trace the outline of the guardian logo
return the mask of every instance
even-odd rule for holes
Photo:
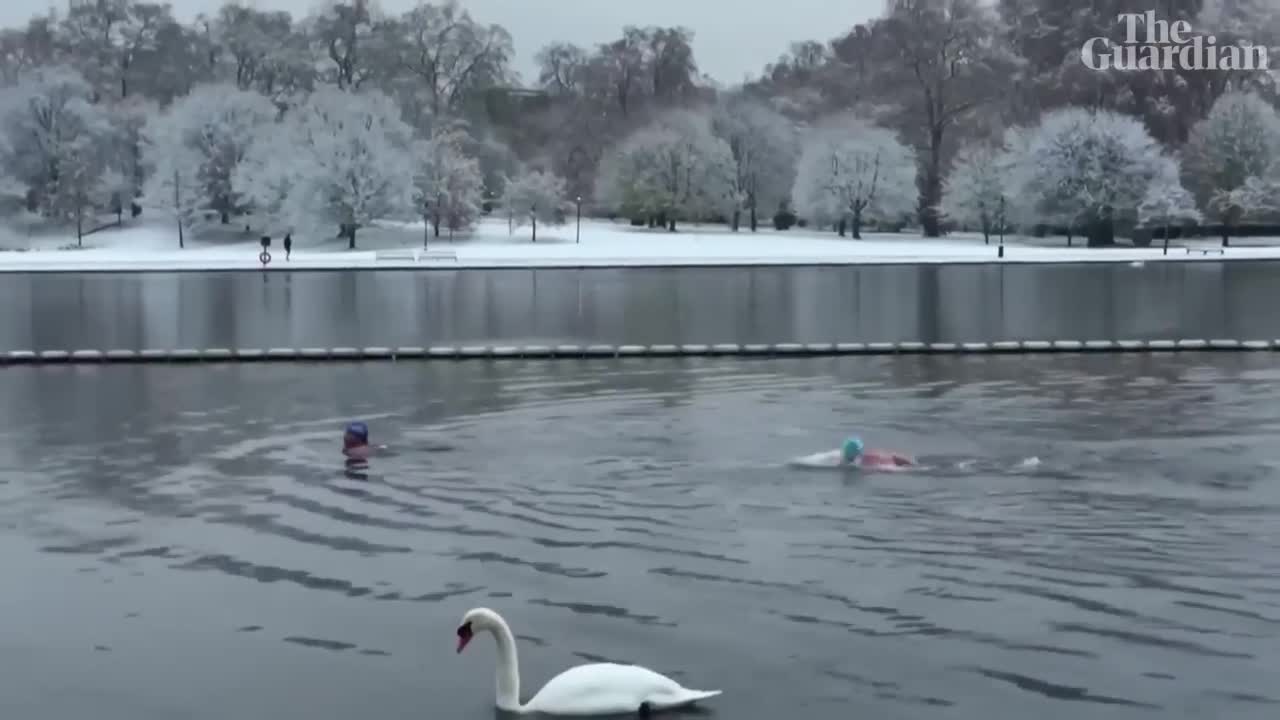
[[[1089,38],[1081,48],[1081,58],[1085,66],[1096,71],[1227,71],[1232,70],[1265,71],[1270,69],[1268,48],[1248,43],[1219,45],[1216,36],[1194,34],[1191,24],[1184,20],[1170,22],[1158,18],[1153,10],[1142,13],[1127,13],[1116,16],[1125,25],[1125,39],[1118,43],[1106,37]]]

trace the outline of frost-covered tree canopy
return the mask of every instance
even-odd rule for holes
[[[1003,149],[986,143],[967,146],[958,153],[952,170],[946,179],[943,200],[943,216],[954,222],[975,226],[981,230],[988,241],[992,231],[1002,227],[1008,214],[1007,191],[1007,155]]]
[[[536,218],[540,223],[555,224],[564,222],[563,215],[569,205],[566,195],[564,179],[552,173],[536,169],[523,172],[508,181],[502,203],[517,223],[527,222],[531,218]]]
[[[236,190],[262,206],[274,209],[287,226],[314,229],[324,226],[340,228],[354,249],[356,231],[376,219],[405,217],[413,213],[413,160],[410,154],[412,130],[400,119],[398,109],[389,98],[375,91],[356,94],[323,87],[285,117],[282,128],[267,126],[249,151],[250,160],[236,175]]]
[[[442,225],[452,231],[462,230],[474,224],[481,214],[484,189],[483,175],[479,161],[466,155],[463,148],[467,141],[467,133],[456,127],[444,127],[436,130],[428,139],[415,142],[412,149],[413,175],[413,202],[438,237]]]
[[[147,138],[152,147],[166,147],[168,151],[154,155],[151,172],[143,193],[143,206],[175,221],[180,248],[185,246],[185,233],[202,225],[207,219],[206,212],[208,205],[205,186],[199,177],[203,159],[192,149],[185,146],[179,141],[162,136],[170,127],[162,125],[150,129],[156,136]]]
[[[238,166],[243,162],[261,129],[272,124],[277,116],[277,109],[268,99],[256,93],[240,90],[235,85],[205,85],[175,102],[162,114],[153,117],[150,126],[147,160],[154,165],[165,164],[167,154],[197,158],[198,165],[195,175],[203,187],[204,208],[219,215],[224,221],[251,208],[245,198],[235,190],[233,182]]]
[[[503,197],[502,205],[507,209],[508,215],[517,226],[530,222],[534,224],[534,239],[536,242],[536,227],[538,223],[553,225],[564,224],[566,211],[571,205],[567,202],[565,180],[554,174],[540,170],[530,170],[520,174],[508,181]]]
[[[827,121],[805,139],[792,195],[795,208],[800,215],[820,224],[837,223],[843,236],[846,222],[850,224],[853,237],[860,238],[861,225],[868,220],[891,221],[911,211],[915,200],[915,155],[890,131],[856,118],[840,118]]]
[[[756,230],[757,212],[775,213],[788,198],[794,181],[798,146],[796,127],[782,115],[757,99],[732,95],[717,106],[713,115],[713,128],[716,134],[728,144],[734,163],[732,193],[733,207],[732,226],[736,231],[741,212],[749,212],[751,229]]]
[[[105,204],[119,183],[115,176],[109,175],[111,155],[110,150],[114,129],[106,109],[92,102],[93,89],[78,72],[64,67],[39,68],[27,76],[17,86],[4,89],[3,116],[0,120],[0,131],[5,135],[4,157],[0,159],[14,184],[25,186],[37,205],[31,208],[51,217],[80,222],[85,212],[97,203]]]
[[[1202,217],[1191,194],[1182,184],[1178,164],[1173,159],[1167,159],[1164,166],[1151,183],[1144,197],[1138,207],[1138,215],[1140,222],[1158,226],[1166,226],[1188,222],[1198,222]]]
[[[731,209],[735,170],[733,155],[727,143],[714,134],[708,115],[691,111],[675,111],[664,115],[627,138],[602,162],[597,195],[598,202],[635,218],[660,216],[674,231],[677,220],[697,220]]]
[[[1042,217],[1058,219],[1070,225],[1086,226],[1096,230],[1099,224],[1123,217],[1133,217],[1148,188],[1166,166],[1167,155],[1138,120],[1115,113],[1072,108],[1050,113],[1025,139],[1025,146],[1011,165],[1011,186],[1017,189],[1020,202],[1036,209]],[[1091,234],[1090,242],[1102,242],[1106,240]]]
[[[1234,92],[1225,95],[1216,102],[1206,119],[1195,126],[1185,150],[1185,166],[1188,181],[1203,208],[1227,227],[1271,208],[1274,191],[1280,190],[1280,112],[1257,94]]]

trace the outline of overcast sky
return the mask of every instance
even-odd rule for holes
[[[517,50],[516,68],[527,82],[534,77],[533,57],[540,48],[552,41],[565,40],[588,46],[616,38],[624,25],[682,25],[694,31],[696,57],[703,72],[724,83],[733,84],[755,74],[785,51],[792,41],[816,39],[826,41],[878,13],[884,6],[884,0],[786,0],[782,2],[753,2],[741,0],[462,0],[461,4],[480,22],[502,24],[512,34]],[[51,6],[65,9],[67,0],[0,0],[0,24],[11,26],[23,24],[34,14],[41,14]],[[199,13],[217,10],[223,0],[170,0],[180,19],[189,20]],[[317,5],[316,0],[243,0],[247,4],[266,9],[286,9],[300,16]],[[383,10],[398,12],[412,6],[415,0],[379,0]]]

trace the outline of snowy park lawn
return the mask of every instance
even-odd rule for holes
[[[1280,258],[1280,245],[1265,246],[1266,240],[1252,239],[1219,255],[1217,240],[1176,241],[1164,257],[1158,242],[1150,248],[1067,248],[1065,238],[1006,238],[1005,259],[998,259],[996,243],[985,245],[978,234],[956,234],[943,239],[927,239],[911,234],[864,234],[862,241],[801,229],[734,233],[722,226],[687,226],[675,233],[598,220],[582,221],[581,243],[575,243],[575,226],[539,227],[538,243],[531,242],[529,226],[509,233],[506,221],[486,218],[471,234],[431,239],[424,253],[422,223],[382,223],[358,232],[358,250],[348,250],[346,240],[295,237],[292,258],[286,263],[279,236],[272,241],[272,269],[391,269],[413,267],[481,268],[523,267],[869,264],[1010,262],[1015,263],[1112,262]],[[121,229],[104,230],[84,238],[84,249],[76,249],[74,236],[28,236],[7,231],[0,235],[0,272],[260,269],[257,233],[247,236],[238,231],[187,239],[186,249],[179,249],[173,226],[143,223]],[[1185,251],[1186,247],[1208,249],[1209,253]]]

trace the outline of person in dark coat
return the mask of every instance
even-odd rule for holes
[[[292,245],[291,233],[287,233],[283,241],[283,246],[285,250],[286,254],[286,261],[290,257]]]

